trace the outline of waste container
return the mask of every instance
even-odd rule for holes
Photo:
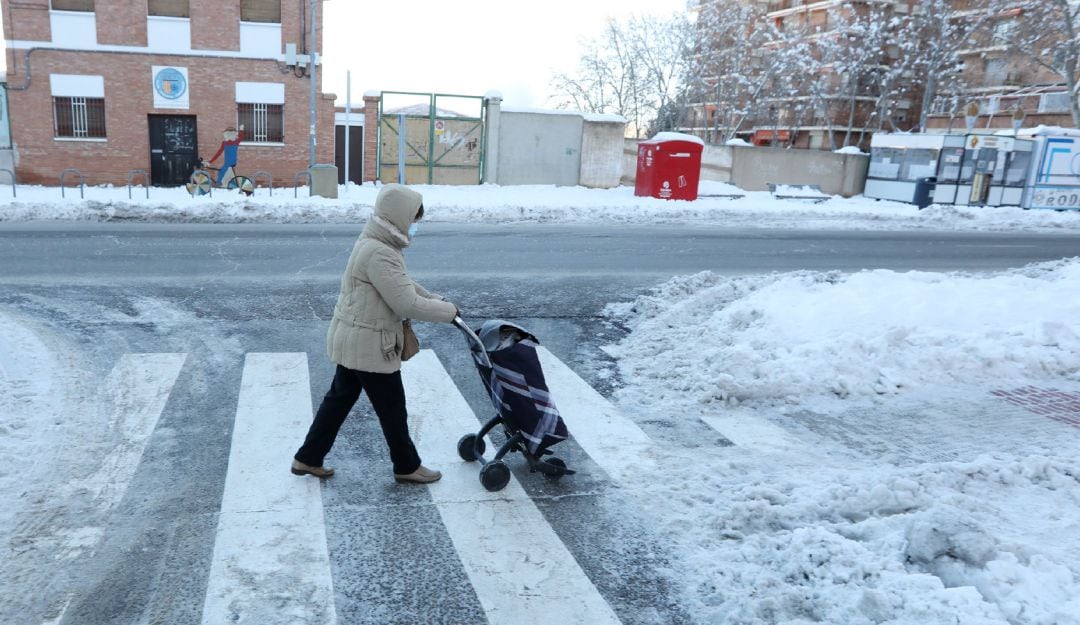
[[[704,145],[700,138],[679,133],[661,133],[650,139],[639,143],[635,189],[636,196],[670,199],[693,200],[697,199],[701,165],[701,158]]]
[[[327,164],[316,164],[309,168],[311,187],[310,195],[331,198],[338,198],[338,175],[336,166]]]
[[[919,209],[923,209],[933,203],[931,198],[936,187],[937,177],[924,177],[916,179],[916,184],[914,192],[913,201]]]

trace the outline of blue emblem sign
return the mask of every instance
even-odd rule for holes
[[[169,100],[175,100],[182,97],[187,92],[187,80],[181,72],[174,68],[166,67],[156,73],[154,81],[154,88],[158,95]]]

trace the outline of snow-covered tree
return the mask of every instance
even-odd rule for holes
[[[797,55],[790,44],[794,40],[763,19],[764,13],[757,3],[715,1],[701,4],[696,26],[696,41],[688,68],[687,83],[692,94],[689,99],[714,106],[712,135],[718,143],[732,138],[748,122],[768,120],[770,105],[767,101],[771,91],[783,91],[790,88],[790,78],[797,75]]]
[[[1061,77],[1070,95],[1070,109],[1074,125],[1080,128],[1080,0],[1028,0],[1019,3],[1019,28],[1009,33],[1008,43],[1012,49],[1029,57],[1038,65]]]
[[[911,55],[910,68],[924,80],[921,112],[919,127],[924,130],[934,102],[942,90],[958,93],[965,88],[958,54],[960,50],[973,47],[992,20],[1003,10],[1009,0],[967,0],[960,2],[953,0],[920,0],[906,27],[908,34],[913,36],[914,44],[903,52]],[[1054,0],[1038,0],[1038,2],[1048,2]]]

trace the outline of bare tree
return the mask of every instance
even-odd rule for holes
[[[599,35],[583,42],[581,61],[574,72],[556,74],[552,84],[556,92],[557,106],[586,112],[622,115],[628,119],[634,132],[639,134],[658,117],[658,113],[681,95],[689,27],[685,16],[677,15],[669,18],[646,16],[631,17],[624,21],[610,20]]]

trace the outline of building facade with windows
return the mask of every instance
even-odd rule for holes
[[[910,128],[919,88],[914,74],[897,75],[885,80],[899,55],[889,36],[896,17],[910,14],[917,2],[910,0],[693,0],[688,7],[696,15],[698,47],[713,45],[724,61],[723,49],[745,47],[748,42],[758,42],[740,67],[733,68],[747,85],[734,99],[722,100],[723,85],[715,88],[715,102],[705,98],[687,106],[687,131],[714,143],[732,135],[754,144],[833,149],[846,145],[868,146],[871,134],[884,128]],[[701,16],[729,11],[734,4],[747,8],[742,14],[748,20],[742,29],[723,29],[720,34],[731,41],[717,41],[714,22]],[[723,69],[713,70],[706,61],[701,67],[706,85],[729,80]],[[725,132],[725,121],[738,121],[734,131]],[[737,115],[724,115],[725,107],[742,111]]]
[[[243,126],[236,170],[251,178],[256,171],[268,172],[277,184],[291,184],[298,172],[308,169],[310,158],[310,79],[315,78],[316,163],[334,162],[334,96],[321,93],[321,65],[311,63],[312,53],[322,51],[321,0],[1,0],[7,63],[7,92],[12,152],[19,184],[57,184],[63,169],[76,168],[87,184],[126,184],[129,178],[142,184],[142,169],[155,187],[184,184],[201,157],[208,159],[219,149],[226,128]],[[315,3],[315,38],[311,40],[311,2]]]
[[[1024,126],[1033,127],[1039,125],[1069,127],[1075,126],[1070,110],[1071,100],[1067,85],[1060,74],[1032,60],[1032,50],[1017,50],[1018,40],[1022,40],[1027,29],[1043,27],[1028,22],[1030,15],[1026,0],[1011,2],[1006,0],[971,41],[957,50],[963,88],[944,91],[933,101],[927,127],[932,130],[960,130],[965,128],[970,113],[978,111],[973,120],[973,130],[993,131],[1011,128],[1015,119]],[[952,20],[971,19],[976,3],[971,0],[954,0]],[[1056,33],[1047,27],[1046,39],[1065,36],[1062,32]]]

